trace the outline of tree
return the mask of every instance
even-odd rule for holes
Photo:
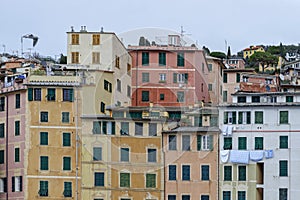
[[[278,61],[278,57],[268,52],[255,52],[249,59],[249,61],[250,65],[254,66],[258,67],[256,66],[262,65],[262,70],[264,74],[265,67],[266,68],[270,65],[277,65]]]
[[[59,64],[67,64],[67,56],[65,56],[62,54],[60,54]]]
[[[226,58],[226,54],[222,52],[212,52],[211,51],[210,56],[222,59],[225,59]]]
[[[227,59],[230,59],[231,55],[231,51],[230,46],[228,46],[227,57]]]

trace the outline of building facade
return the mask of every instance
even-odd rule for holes
[[[132,71],[132,106],[149,106],[149,103],[153,103],[156,106],[184,106],[193,105],[200,102],[208,102],[210,101],[207,88],[207,84],[204,78],[204,74],[208,72],[207,64],[205,59],[204,52],[193,46],[182,46],[176,43],[172,44],[167,45],[156,45],[156,44],[149,46],[129,46],[128,49],[132,57],[133,64]],[[176,36],[168,36],[172,38]]]

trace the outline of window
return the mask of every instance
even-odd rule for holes
[[[43,122],[48,122],[48,112],[41,112],[40,115],[40,121]]]
[[[224,112],[224,124],[236,124],[236,112]]]
[[[264,145],[263,144],[263,137],[255,137],[255,150],[263,150],[264,146],[263,148]]]
[[[144,135],[143,134],[143,123],[139,122],[135,122],[135,135],[140,136]]]
[[[246,191],[238,191],[238,200],[246,200]]]
[[[260,101],[260,96],[252,96],[252,103],[259,103]]]
[[[79,34],[72,34],[71,37],[72,37],[71,44],[74,45],[78,45],[79,43]]]
[[[247,148],[247,137],[238,137],[238,150],[246,150]]]
[[[22,182],[22,176],[13,176],[12,179],[12,192],[18,192],[22,191],[22,187],[23,183],[22,184],[23,180]]]
[[[180,52],[181,53],[177,53],[177,66],[184,66],[184,61],[185,63],[184,57],[184,53]]]
[[[63,157],[63,170],[71,170],[71,157]]]
[[[227,83],[227,78],[228,74],[226,73],[224,73],[223,76],[223,83]]]
[[[64,192],[63,193],[64,197],[72,197],[72,182],[64,182]]]
[[[240,103],[246,103],[246,97],[244,96],[239,96],[237,100],[239,104]]]
[[[48,196],[48,181],[40,181],[40,186],[38,194],[39,192],[39,196]]]
[[[128,84],[127,87],[127,97],[131,97],[131,88]]]
[[[238,180],[241,181],[246,181],[246,166],[238,166]]]
[[[41,88],[35,88],[33,89],[34,97],[34,99],[33,97],[34,101],[41,101]]]
[[[48,132],[40,132],[40,145],[48,145]]]
[[[129,122],[121,122],[121,127],[120,134],[123,135],[129,135]]]
[[[74,101],[74,93],[73,89],[63,89],[63,101],[67,101],[72,102]]]
[[[212,150],[213,148],[213,135],[197,135],[197,149],[198,151],[203,150]]]
[[[286,96],[286,102],[293,102],[293,96]]]
[[[147,156],[148,154],[148,162],[157,162],[157,158],[156,160],[157,154],[157,150],[155,149],[149,149],[147,150],[148,152]]]
[[[69,123],[69,112],[62,112],[62,123]]]
[[[72,58],[71,63],[76,64],[80,63],[79,62],[79,52],[72,52],[72,56],[71,60]]]
[[[232,166],[224,166],[224,181],[231,181],[232,179]]]
[[[103,113],[105,113],[105,104],[106,103],[102,102],[100,104],[100,111]]]
[[[117,89],[120,93],[121,91],[121,80],[117,79]]]
[[[40,156],[40,170],[48,170],[49,169],[48,164],[48,156]]]
[[[189,181],[190,179],[190,166],[188,165],[182,165],[182,180],[185,181]]]
[[[159,60],[158,58],[159,62],[160,67],[161,66],[165,66],[166,64],[166,53],[164,52],[159,52]]]
[[[201,200],[209,200],[209,195],[201,195]]]
[[[15,148],[15,160],[14,158],[15,162],[20,162],[20,148],[16,147],[18,148]]]
[[[93,147],[93,160],[96,161],[101,161],[102,159],[102,147]]]
[[[168,200],[176,200],[176,195],[168,195]]]
[[[104,89],[107,91],[111,93],[112,91],[112,85],[109,81],[105,80],[104,81]]]
[[[3,128],[5,128],[5,124],[3,123],[1,123],[0,126],[0,138],[4,138],[5,133],[5,129]]]
[[[208,84],[208,91],[212,91],[212,84]]]
[[[202,165],[201,168],[201,180],[209,180],[209,165]]]
[[[0,111],[4,111],[5,109],[5,97],[0,97]]]
[[[116,68],[120,68],[120,57],[116,55],[115,58],[115,66]]]
[[[100,34],[93,34],[92,37],[92,42],[93,40],[92,44],[95,45],[100,45]]]
[[[92,130],[93,134],[101,134],[101,121],[93,121],[93,129]]]
[[[164,73],[160,74],[159,75],[159,82],[166,82],[166,74]]]
[[[156,174],[146,174],[146,188],[155,188],[156,186]]]
[[[129,162],[129,148],[121,148],[120,153],[120,161],[123,162]]]
[[[149,123],[149,136],[157,136],[157,123]]]
[[[245,112],[238,112],[238,124],[251,124],[251,112],[249,111]]]
[[[71,146],[71,134],[69,133],[63,133],[63,145],[64,147],[68,147]]]
[[[0,164],[4,164],[5,157],[4,154],[4,150],[0,150]]]
[[[148,102],[149,100],[149,91],[142,91],[142,101],[144,102]]]
[[[100,64],[100,52],[92,52],[92,64]]]
[[[253,123],[258,124],[263,124],[263,111],[255,111],[255,122]]]
[[[20,94],[16,94],[15,97],[15,106],[16,108],[20,108]]]
[[[236,75],[236,83],[240,83],[240,74],[238,72]]]
[[[177,77],[177,82],[180,83],[187,83],[188,81],[188,73],[177,74],[177,73],[175,74],[179,77]]]
[[[178,91],[177,94],[177,102],[184,102],[185,100],[184,92],[182,91]]]
[[[169,148],[167,149],[172,150],[177,150],[177,140],[176,135],[170,135],[168,136]]]
[[[188,135],[182,135],[182,150],[185,151],[189,151],[190,149],[190,136]]]
[[[146,73],[142,73],[142,82],[144,83],[149,82],[149,73],[144,72]]]
[[[228,96],[227,95],[227,91],[223,91],[223,102],[227,102]]]
[[[216,126],[218,126],[218,122],[219,124],[218,120],[218,116],[210,116],[210,125],[211,127]]]
[[[20,134],[20,121],[15,121],[15,136],[19,136]]]
[[[142,65],[146,66],[149,65],[149,52],[142,52]]]
[[[131,76],[131,66],[128,62],[127,65],[127,75]]]
[[[6,193],[7,191],[7,178],[0,178],[0,193]]]
[[[280,111],[280,124],[288,124],[289,122],[288,115],[288,111]]]
[[[280,136],[280,143],[279,148],[282,149],[287,149],[288,147],[288,136]]]
[[[231,150],[232,148],[232,137],[224,137],[224,145],[223,149],[226,150]]]
[[[190,200],[190,195],[182,195],[182,200]]]
[[[102,186],[103,188],[104,184],[104,172],[95,172],[94,175],[94,186]]]
[[[55,101],[55,97],[56,97],[55,93],[55,89],[53,88],[48,88],[47,91],[48,91],[47,96],[47,100],[50,101]]]
[[[208,71],[211,72],[212,70],[212,64],[208,64]]]
[[[288,161],[286,160],[280,160],[279,163],[279,176],[288,176]]]
[[[176,165],[169,165],[169,180],[172,180],[170,181],[175,180],[176,180],[176,173],[177,175],[176,170]]]
[[[288,189],[286,188],[280,188],[279,191],[279,200],[288,200]]]
[[[130,187],[130,173],[120,173],[120,187]]]

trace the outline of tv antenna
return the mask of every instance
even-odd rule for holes
[[[180,35],[180,40],[181,46],[183,46],[188,42],[184,41],[183,37],[187,35],[192,35],[190,34],[184,34],[187,32],[185,31],[183,26],[181,26]]]

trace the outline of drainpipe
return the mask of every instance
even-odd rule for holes
[[[5,134],[6,140],[6,154],[5,158],[6,168],[6,200],[8,200],[8,190],[9,192],[8,187],[8,168],[9,170],[8,161],[8,148],[9,150],[8,145],[9,144],[8,141],[9,143],[8,136],[8,97],[9,96],[5,95],[6,101],[6,136]]]
[[[136,93],[135,95],[136,97],[136,106],[138,106],[138,50],[136,50],[136,91],[135,89]]]

